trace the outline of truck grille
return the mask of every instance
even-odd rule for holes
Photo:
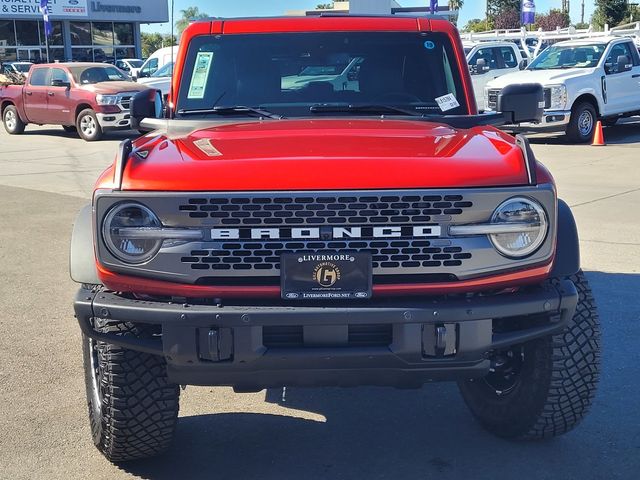
[[[487,109],[494,111],[497,111],[497,107],[498,97],[502,89],[489,89],[488,94]],[[543,90],[544,102],[544,108],[548,110],[551,106],[551,91],[548,87]]]
[[[131,100],[133,96],[134,95],[130,95],[126,94],[128,95],[122,95],[120,98],[119,105],[122,110],[129,110],[130,108]]]
[[[421,267],[452,267],[461,266],[464,260],[470,259],[473,255],[459,246],[439,247],[427,240],[387,241],[374,240],[370,241],[356,240],[346,241],[290,241],[276,242],[272,241],[239,243],[222,243],[220,248],[203,250],[192,250],[189,256],[182,257],[181,262],[187,264],[195,270],[280,270],[280,257],[282,253],[294,252],[347,251],[371,252],[372,256],[372,265],[374,269],[416,268]]]
[[[316,196],[276,197],[253,197],[209,198],[203,197],[191,198],[178,206],[179,211],[193,218],[210,218],[217,219],[217,223],[224,226],[309,225],[384,225],[432,222],[434,216],[453,216],[462,214],[464,210],[472,207],[473,203],[465,200],[462,195],[440,195],[374,196],[362,196],[328,197]]]

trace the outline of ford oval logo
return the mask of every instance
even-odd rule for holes
[[[68,3],[72,5],[77,5],[79,3],[78,0],[68,0]]]

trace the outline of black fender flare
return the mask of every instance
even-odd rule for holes
[[[97,285],[101,283],[98,276],[94,251],[93,232],[93,214],[92,205],[86,205],[81,210],[78,215],[74,224],[71,242],[70,255],[69,261],[70,275],[73,281],[83,284]]]
[[[556,254],[551,276],[555,278],[567,277],[576,274],[580,268],[580,250],[577,226],[573,215],[567,203],[562,200],[558,199],[557,230],[557,235]]]

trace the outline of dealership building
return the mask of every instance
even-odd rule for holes
[[[49,19],[54,30],[48,39],[48,57],[50,61],[94,61],[98,62],[111,61],[121,58],[141,58],[140,25],[150,23],[164,23],[168,21],[168,1],[162,0],[49,0]],[[47,52],[42,15],[39,10],[40,0],[0,0],[0,62],[17,60],[39,62],[47,60]]]

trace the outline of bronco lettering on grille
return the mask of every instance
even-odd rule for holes
[[[298,228],[217,228],[211,229],[211,240],[244,239],[248,240],[271,239],[321,239],[325,240],[349,238],[432,238],[441,236],[441,227],[437,225],[425,225],[421,226],[387,226],[365,227],[320,227]]]

